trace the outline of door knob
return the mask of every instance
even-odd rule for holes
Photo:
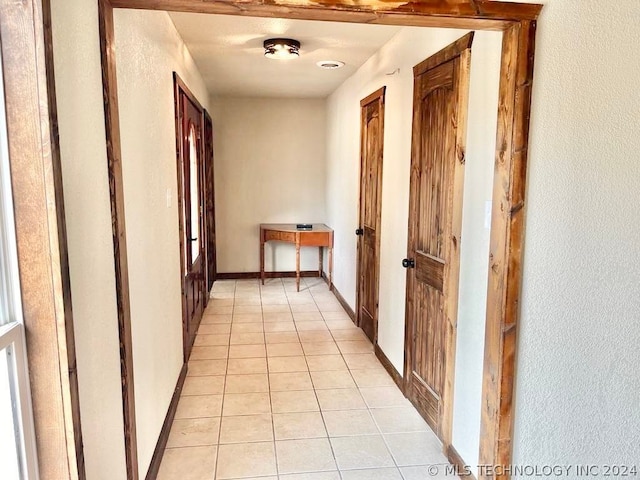
[[[358,236],[362,236],[364,234],[364,230],[361,228],[359,228],[355,230],[355,234]]]
[[[196,237],[194,238],[189,238],[189,241],[193,242],[198,240],[198,238]]]
[[[414,259],[410,259],[406,258],[402,260],[402,266],[405,268],[415,268],[415,261]]]

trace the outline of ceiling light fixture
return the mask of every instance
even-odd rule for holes
[[[332,70],[340,68],[344,66],[345,64],[344,62],[331,60],[324,60],[316,63],[317,66],[321,68],[326,69]]]
[[[265,51],[264,55],[268,58],[275,59],[282,59],[297,58],[299,55],[300,46],[301,46],[300,42],[296,40],[284,38],[274,38],[263,41],[263,44]]]

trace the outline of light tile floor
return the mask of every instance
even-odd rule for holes
[[[263,287],[256,280],[216,282],[195,342],[184,387],[158,478],[162,480],[215,480],[236,479],[287,480],[407,480],[446,478],[444,465],[448,465],[439,441],[413,407],[403,396],[373,353],[373,347],[361,330],[356,328],[322,279],[303,279],[299,293],[293,279],[270,279]]]

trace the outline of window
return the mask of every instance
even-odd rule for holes
[[[36,449],[29,387],[25,336],[21,307],[10,177],[6,121],[2,73],[0,67],[0,462],[3,480],[38,480]]]

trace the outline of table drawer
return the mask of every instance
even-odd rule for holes
[[[266,230],[264,236],[265,234],[265,242],[270,241],[281,241],[286,242],[295,243],[296,236],[296,232],[284,232],[280,231]]]
[[[306,232],[301,235],[300,244],[303,246],[330,246],[331,242],[331,232]]]

